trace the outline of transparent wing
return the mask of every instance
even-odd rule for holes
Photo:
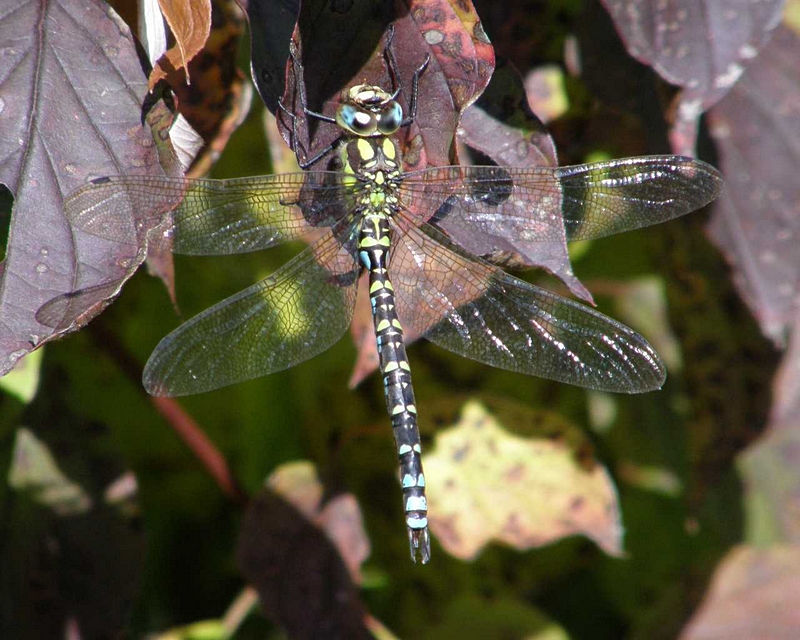
[[[501,242],[510,237],[522,241],[557,241],[565,236],[569,240],[587,240],[660,223],[678,217],[703,206],[717,197],[722,187],[722,178],[718,171],[702,161],[680,156],[644,156],[591,164],[551,168],[456,166],[434,168],[407,174],[400,188],[401,199],[405,208],[426,219],[436,211],[431,221],[462,238],[468,232],[484,238],[489,245],[494,238]]]
[[[645,339],[627,327],[596,311],[510,276],[494,266],[465,254],[428,224],[418,228],[410,224],[402,233],[395,233],[390,265],[398,312],[402,321],[436,344],[465,357],[496,367],[598,390],[633,393],[658,389],[665,380],[665,369],[655,352]]]
[[[346,208],[343,203],[347,190],[335,172],[307,172],[225,180],[205,180],[127,175],[99,178],[88,183],[70,195],[65,202],[65,212],[69,221],[77,227],[94,235],[115,241],[141,245],[146,240],[179,253],[202,255],[218,255],[260,250],[306,234],[316,228],[332,226],[345,215]]]
[[[143,375],[144,386],[152,395],[173,396],[200,393],[288,368],[326,350],[340,338],[350,324],[356,296],[359,267],[354,256],[355,232],[351,229],[343,240],[330,231],[268,278],[211,307],[183,324],[160,342],[149,359]]]

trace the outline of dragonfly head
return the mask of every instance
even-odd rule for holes
[[[343,130],[360,137],[385,136],[395,133],[400,127],[403,120],[403,112],[402,108],[393,96],[379,87],[368,85],[356,85],[348,90],[344,101],[338,108],[336,114],[336,122]]]

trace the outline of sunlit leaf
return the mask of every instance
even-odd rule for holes
[[[672,497],[678,497],[683,490],[682,483],[675,473],[666,468],[644,465],[638,465],[631,462],[623,462],[616,470],[621,480],[642,490],[655,492]]]
[[[38,387],[41,362],[43,353],[43,349],[36,350],[28,357],[18,362],[12,370],[5,376],[0,379],[0,388],[14,396],[24,403],[30,402],[35,395]]]
[[[800,478],[797,472],[800,462],[800,318],[796,318],[791,333],[791,338],[775,379],[768,432],[745,451],[737,460],[737,465],[745,490],[745,508],[747,516],[746,540],[751,544],[763,546],[788,541],[794,543],[800,542],[800,522],[797,515],[800,511]]]
[[[613,298],[621,320],[644,333],[666,365],[670,372],[677,373],[682,365],[682,358],[678,341],[669,323],[667,303],[662,279],[654,277],[650,278],[642,278],[622,284],[618,295]]]
[[[450,554],[463,559],[473,559],[489,541],[498,541],[522,550],[543,546],[565,536],[582,534],[592,539],[607,553],[618,556],[621,552],[621,527],[616,492],[607,472],[599,463],[579,455],[580,447],[574,445],[575,440],[549,432],[547,436],[524,438],[512,434],[477,402],[470,402],[464,407],[461,419],[456,426],[438,433],[433,447],[425,454],[425,470],[428,492],[430,528],[439,542]]]
[[[755,545],[773,544],[788,541],[796,543],[800,540],[800,524],[796,515],[800,505],[797,495],[800,491],[800,480],[797,475],[797,466],[800,462],[797,452],[800,447],[799,426],[796,418],[786,422],[773,424],[773,430],[763,437],[740,456],[737,464],[746,492],[744,504],[747,520],[746,540]]]
[[[37,502],[52,509],[61,516],[84,513],[92,507],[92,501],[81,486],[70,480],[59,468],[57,463],[44,443],[25,427],[17,429],[12,464],[9,470],[8,481],[9,485],[19,491],[29,490],[33,492]]]
[[[173,628],[165,632],[152,635],[151,640],[226,640],[230,638],[230,634],[220,620],[204,620],[179,627]]]
[[[148,59],[151,63],[155,63],[167,49],[167,30],[163,14],[159,5],[158,0],[143,0],[140,4],[139,19],[140,23],[138,31],[139,40],[140,40],[147,53]]]

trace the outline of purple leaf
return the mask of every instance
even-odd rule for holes
[[[800,58],[800,36],[781,26],[774,38],[736,86],[709,114],[711,133],[718,145],[721,167],[727,179],[727,186],[710,226],[711,237],[733,266],[736,285],[759,322],[763,333],[781,345],[797,311],[796,302],[800,277],[800,252],[797,245],[800,234],[800,185],[796,171],[800,163],[800,69],[796,63]]]
[[[286,501],[267,488],[252,499],[244,516],[237,552],[237,563],[242,573],[255,587],[259,594],[260,602],[267,616],[284,628],[291,638],[371,638],[364,627],[365,611],[358,592],[341,557],[328,537]]]
[[[797,595],[800,591],[800,552],[795,545],[778,543],[771,540],[772,544],[750,545],[743,544],[735,547],[723,558],[715,571],[701,606],[680,634],[681,640],[737,640],[790,638],[795,636],[800,624],[800,609]]]
[[[129,29],[106,4],[95,0],[29,1],[4,9],[0,17],[0,182],[6,184],[15,196],[7,252],[0,284],[0,373],[5,373],[26,353],[96,314],[143,260],[143,252],[139,246],[114,243],[70,229],[62,210],[63,197],[93,177],[130,172],[163,176],[151,134],[141,124],[141,102],[147,88]],[[36,311],[53,298],[62,301],[62,309],[52,309],[37,321]]]
[[[512,65],[499,61],[488,86],[475,103],[465,110],[458,133],[461,141],[484,154],[501,166],[557,166],[555,146],[544,125],[530,108],[523,81],[518,72]]]
[[[245,4],[249,23],[250,39],[251,75],[258,92],[266,107],[274,114],[278,108],[278,102],[284,91],[284,79],[286,64],[289,54],[289,41],[296,22],[299,9],[299,2],[274,3],[268,0],[250,0]]]
[[[756,2],[749,0],[672,0],[668,2],[654,2],[638,0],[602,0],[630,54],[643,63],[653,67],[666,81],[683,88],[678,103],[671,139],[675,153],[693,155],[698,119],[702,113],[722,98],[738,80],[749,61],[756,57],[780,21],[783,8],[783,0],[767,0]]]
[[[459,129],[459,137],[461,141],[489,157],[500,166],[523,166],[527,167],[558,166],[555,146],[544,125],[531,110],[521,76],[513,66],[500,62],[486,89],[477,101],[465,110]],[[479,236],[472,231],[465,232],[445,219],[438,225],[469,252],[487,257],[491,261],[513,267],[541,267],[554,274],[566,284],[574,295],[593,305],[592,295],[573,273],[567,250],[566,230],[562,227],[561,236],[555,240],[530,243],[516,242],[513,237],[501,246],[494,237]]]
[[[314,3],[304,3],[293,37],[297,61],[302,62],[303,70],[289,62],[286,87],[282,103],[293,114],[297,133],[296,141],[291,121],[282,110],[277,112],[280,133],[302,160],[312,158],[341,137],[341,129],[334,123],[306,117],[303,106],[332,118],[341,102],[343,88],[363,83],[391,89],[396,81],[404,88],[398,98],[407,114],[414,73],[429,56],[427,68],[419,78],[419,101],[414,122],[400,132],[405,170],[421,169],[433,165],[447,165],[456,161],[453,141],[458,121],[464,109],[478,97],[488,82],[494,65],[494,52],[471,5],[457,7],[447,0],[431,0],[415,6],[413,12],[395,11],[390,3],[374,7],[368,3],[352,3],[340,11],[318,10]],[[391,50],[396,62],[398,78],[392,78],[386,54],[386,46],[390,22],[393,30]],[[299,81],[302,74],[306,98],[304,106]],[[326,154],[317,169],[323,168],[330,156]]]

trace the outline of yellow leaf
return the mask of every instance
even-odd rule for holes
[[[521,550],[542,546],[569,535],[582,534],[593,540],[610,555],[620,555],[622,532],[617,495],[608,473],[600,464],[588,459],[580,439],[566,432],[559,434],[550,429],[539,437],[520,437],[509,432],[478,402],[468,402],[457,425],[437,435],[434,448],[425,458],[425,474],[427,479],[430,528],[441,544],[450,554],[463,559],[474,558],[489,541],[496,540]]]

